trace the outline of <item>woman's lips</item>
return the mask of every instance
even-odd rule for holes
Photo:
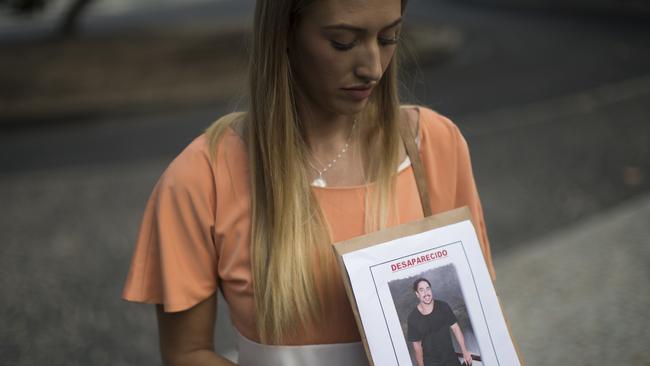
[[[355,87],[351,88],[344,88],[342,89],[350,98],[354,100],[359,101],[363,100],[369,97],[372,92],[372,87],[360,87],[358,88]]]

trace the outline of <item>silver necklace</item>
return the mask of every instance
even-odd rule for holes
[[[336,157],[326,164],[322,164],[313,154],[312,157],[323,167],[322,170],[317,168],[310,160],[309,163],[314,170],[318,173],[318,177],[315,178],[311,183],[312,186],[319,187],[327,187],[327,182],[323,176],[326,172],[334,166],[344,155],[348,151],[352,136],[357,123],[357,119],[355,117],[353,124],[346,142],[342,149],[339,152]]]

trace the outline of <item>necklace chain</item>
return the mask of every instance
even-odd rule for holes
[[[334,159],[333,159],[326,164],[324,164],[313,155],[311,156],[322,166],[322,170],[317,168],[310,160],[309,163],[314,170],[318,173],[318,177],[313,180],[311,184],[313,186],[322,187],[326,187],[327,183],[323,175],[337,163],[345,154],[349,149],[351,139],[357,123],[357,119],[355,118],[349,134],[345,144]]]

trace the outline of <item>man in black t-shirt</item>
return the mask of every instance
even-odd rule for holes
[[[430,282],[422,277],[414,281],[413,288],[420,302],[408,317],[408,339],[412,344],[416,355],[417,366],[460,366],[458,358],[452,344],[450,329],[454,335],[461,349],[465,363],[470,366],[472,362],[471,354],[466,349],[463,335],[458,324],[457,319],[449,305],[443,301],[433,299]]]

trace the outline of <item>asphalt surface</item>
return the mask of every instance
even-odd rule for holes
[[[496,285],[504,311],[509,318],[514,338],[520,345],[521,353],[528,365],[650,365],[647,331],[650,321],[647,309],[650,304],[650,288],[646,284],[650,278],[650,249],[649,245],[650,195],[646,194],[610,210],[604,211],[585,220],[529,242],[525,246],[496,258],[497,278]]]
[[[448,3],[410,1],[408,18],[415,22],[440,22],[457,29],[461,37],[457,54],[434,65],[422,64],[419,71],[411,70],[405,85],[414,91],[410,100],[431,106],[456,121],[468,139],[496,260],[497,288],[525,358],[530,365],[583,364],[621,364],[650,365],[650,358],[643,352],[648,339],[642,333],[650,325],[645,310],[650,303],[647,282],[650,169],[650,71],[649,28],[636,22],[609,21],[604,18],[582,18],[453,6]],[[0,320],[0,360],[7,365],[159,365],[154,314],[150,306],[124,303],[119,297],[143,207],[156,179],[175,154],[213,120],[236,106],[232,104],[146,114],[96,116],[90,119],[0,131],[0,241]],[[232,352],[232,333],[222,320],[227,318],[221,305],[217,340],[220,352]]]

